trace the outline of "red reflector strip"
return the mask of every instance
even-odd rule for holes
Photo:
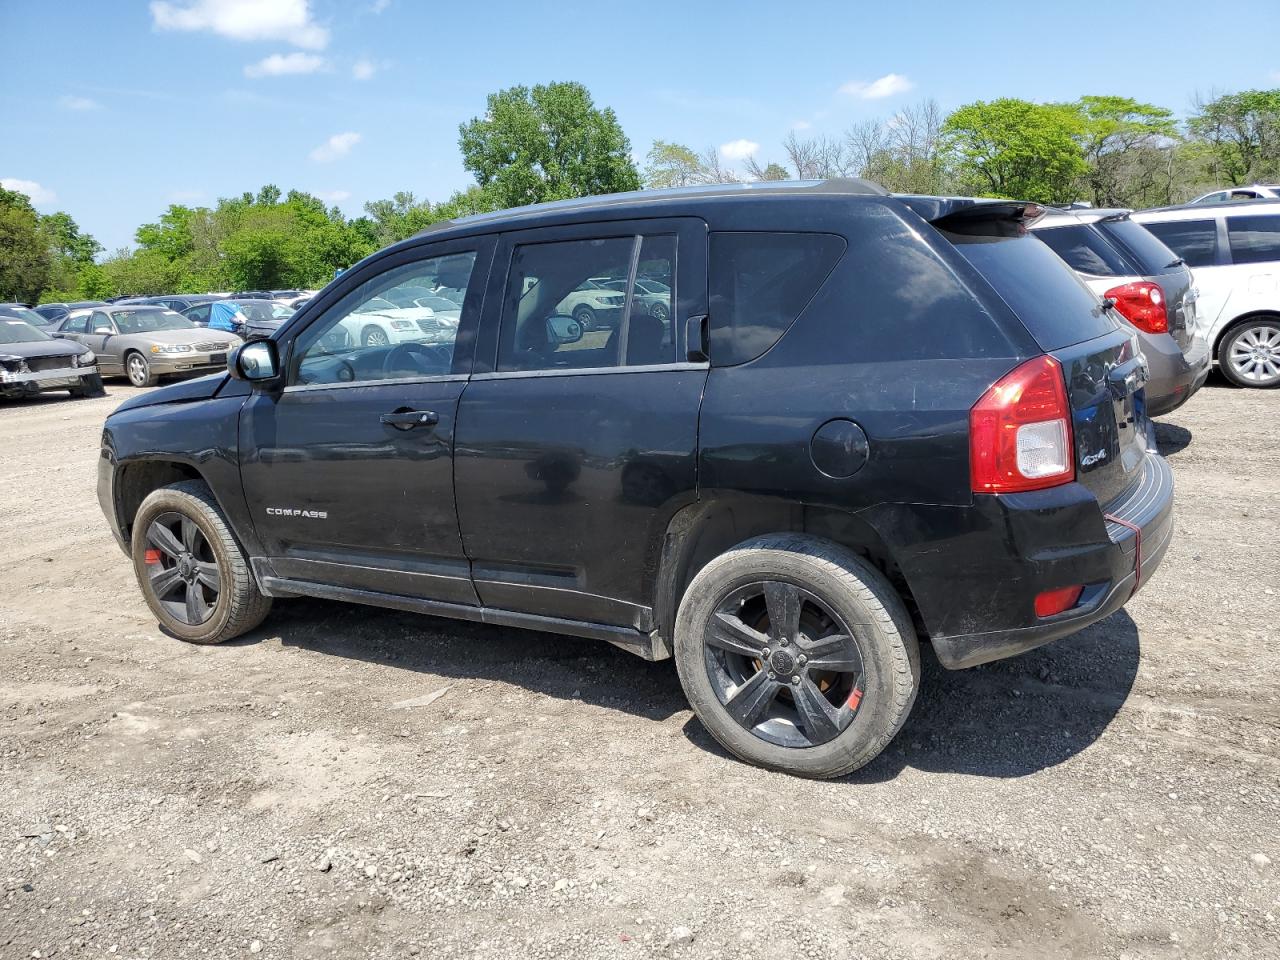
[[[856,710],[863,696],[863,692],[861,688],[855,687],[850,694],[846,705],[851,709]]]
[[[161,552],[157,549],[147,549],[144,554],[144,563],[147,565],[153,565],[161,563]]]
[[[1105,515],[1104,519],[1112,521],[1132,531],[1135,537],[1135,573],[1133,591],[1135,594],[1141,582],[1142,562],[1142,531],[1140,527],[1133,523],[1111,515]]]
[[[1035,599],[1035,612],[1037,617],[1049,617],[1069,609],[1075,605],[1083,590],[1083,585],[1072,586],[1041,592]]]

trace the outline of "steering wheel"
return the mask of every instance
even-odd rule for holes
[[[451,359],[443,347],[414,341],[408,341],[396,345],[385,354],[382,365],[383,378],[387,379],[393,371],[416,368],[416,372],[426,375],[448,371]]]

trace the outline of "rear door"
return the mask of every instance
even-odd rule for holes
[[[1150,423],[1145,412],[1146,367],[1134,334],[1109,315],[1097,298],[1047,245],[1016,231],[1004,236],[980,223],[963,223],[961,229],[944,233],[1024,324],[1040,347],[1061,363],[1072,408],[1078,482],[1089,488],[1104,506],[1125,492],[1137,479],[1148,450]]]
[[[686,362],[685,320],[707,313],[706,226],[700,219],[674,218],[545,228],[506,234],[498,246],[475,373],[463,394],[458,415],[456,481],[460,525],[477,592],[484,606],[620,626],[650,628],[652,583],[666,526],[676,511],[696,499],[698,414],[708,366]],[[652,279],[670,290],[662,301],[635,296],[635,279]],[[592,277],[601,282],[601,294],[619,298],[590,300],[578,293]]]

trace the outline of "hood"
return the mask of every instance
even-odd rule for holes
[[[121,336],[157,344],[183,344],[190,345],[207,342],[225,342],[234,347],[240,342],[239,338],[230,332],[197,327],[192,329],[166,330],[135,334],[121,334]]]
[[[222,372],[206,376],[177,382],[167,386],[152,389],[134,396],[118,406],[114,412],[154,405],[197,401],[212,398],[229,378],[228,373]]]
[[[29,341],[17,343],[0,343],[0,357],[7,356],[16,356],[26,359],[59,356],[71,356],[80,355],[88,352],[87,348],[73,341],[56,339],[49,341]]]

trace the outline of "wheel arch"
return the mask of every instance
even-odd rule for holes
[[[885,542],[870,524],[852,512],[789,501],[750,497],[731,497],[699,501],[676,514],[669,524],[661,546],[654,591],[653,626],[670,648],[677,612],[690,582],[705,565],[734,546],[761,535],[801,533],[841,546],[870,562],[886,576],[909,611],[921,638],[927,636],[911,588]]]
[[[1212,358],[1220,364],[1221,360],[1219,353],[1222,343],[1235,329],[1251,320],[1268,318],[1280,321],[1280,310],[1256,309],[1245,313],[1224,324],[1215,336],[1212,346]]]
[[[208,487],[225,515],[229,518],[234,515],[223,502],[216,487],[196,464],[179,458],[166,457],[129,460],[117,465],[113,488],[115,509],[119,528],[127,542],[132,534],[133,521],[143,501],[155,490],[174,483],[189,480],[198,480]]]

